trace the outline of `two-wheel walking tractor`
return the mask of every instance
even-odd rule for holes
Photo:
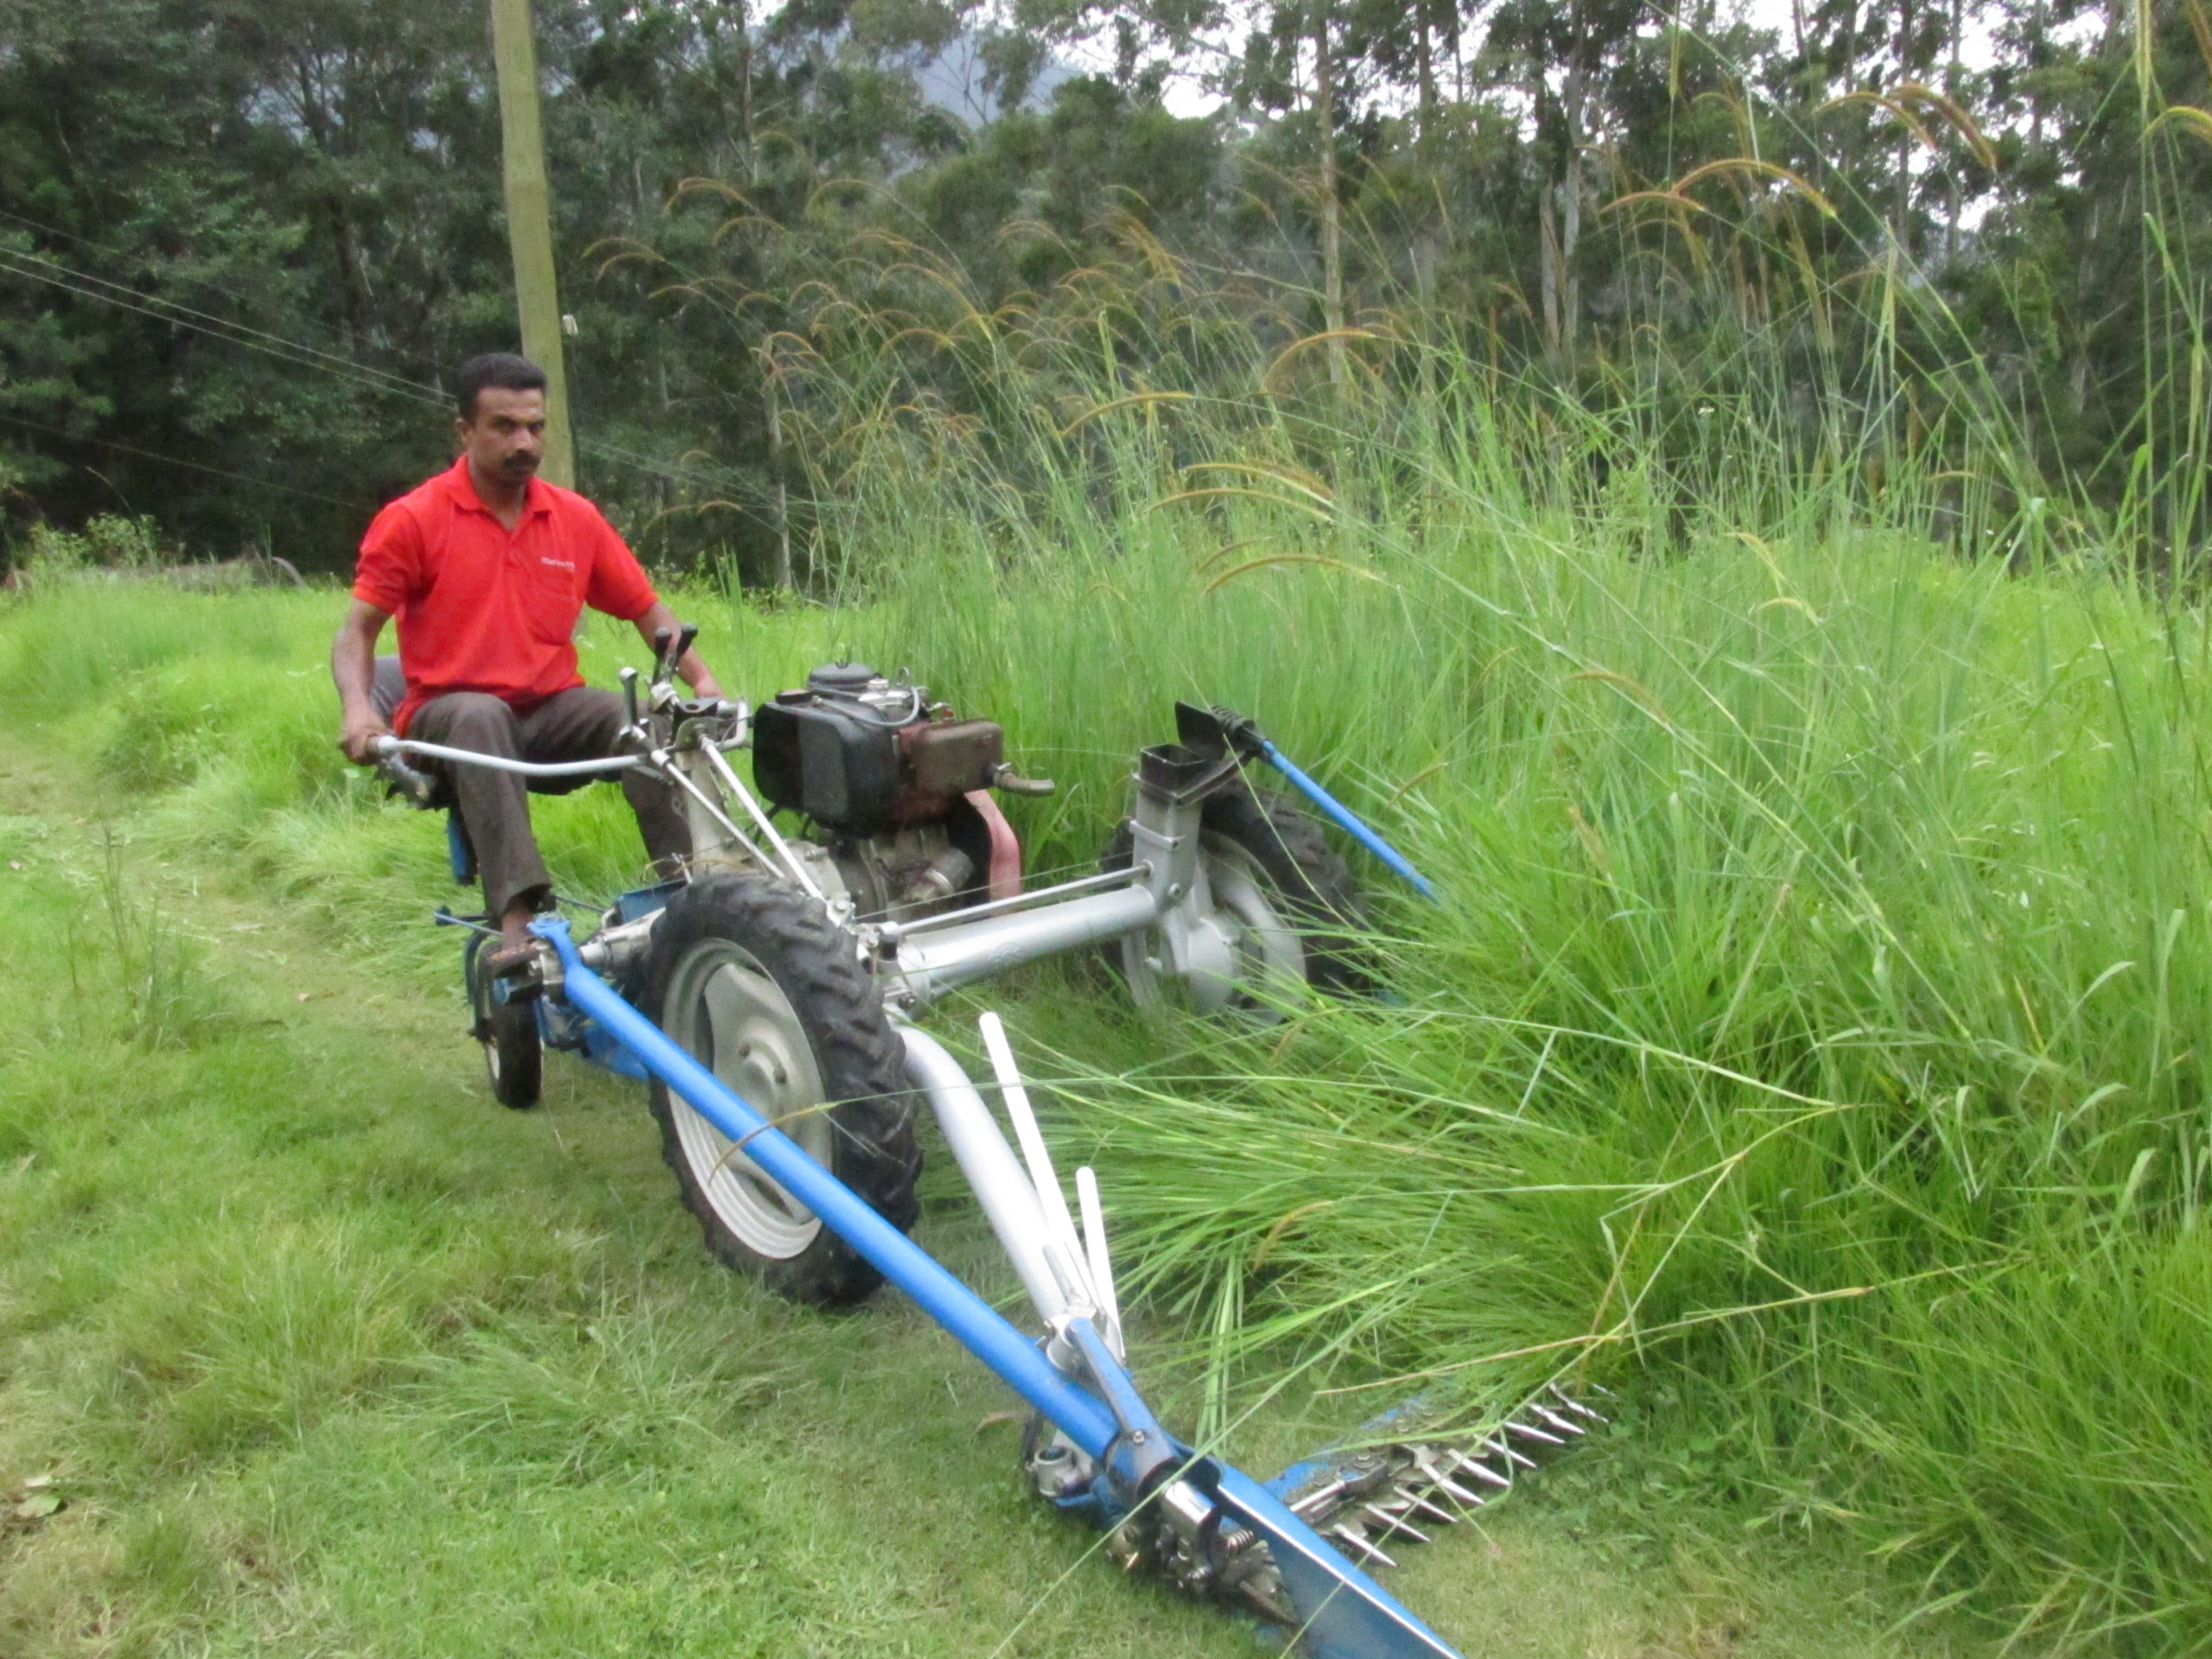
[[[624,670],[628,752],[610,760],[545,766],[393,738],[383,740],[386,775],[418,805],[441,803],[440,770],[476,764],[561,781],[650,767],[679,793],[693,847],[679,876],[620,895],[580,938],[556,912],[533,925],[539,947],[518,969],[493,976],[485,922],[439,912],[470,931],[464,956],[469,1002],[495,1096],[512,1108],[537,1103],[543,1049],[560,1049],[647,1084],[667,1159],[716,1256],[803,1303],[851,1304],[889,1279],[1034,1408],[1023,1471],[1041,1497],[1107,1528],[1115,1557],[1246,1611],[1323,1659],[1390,1659],[1453,1651],[1362,1571],[1502,1492],[1543,1451],[1584,1432],[1594,1412],[1556,1392],[1478,1436],[1373,1440],[1260,1482],[1163,1429],[1130,1380],[1096,1176],[1079,1168],[1071,1209],[995,1015],[979,1022],[1013,1141],[957,1059],[915,1022],[944,993],[1059,951],[1114,945],[1135,999],[1250,1022],[1273,1019],[1308,986],[1360,990],[1362,910],[1344,862],[1299,804],[1253,786],[1246,764],[1269,763],[1353,836],[1420,886],[1410,867],[1236,715],[1177,704],[1178,740],[1139,754],[1130,810],[1092,875],[1026,887],[1018,842],[993,795],[1050,792],[1007,765],[998,724],[956,717],[922,688],[849,663],[828,665],[758,709],[682,696],[671,672],[692,637],[664,638],[649,683]],[[1036,1328],[1020,1330],[905,1236],[917,1217],[918,1112],[926,1103],[1027,1293]],[[458,817],[448,820],[457,879],[472,872]],[[751,786],[728,758],[751,750]]]

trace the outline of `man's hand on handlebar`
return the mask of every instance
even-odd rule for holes
[[[382,757],[377,747],[378,740],[391,734],[390,725],[371,709],[348,714],[343,721],[338,745],[351,760],[359,765],[373,765]]]
[[[652,607],[633,621],[641,639],[653,651],[657,672],[665,673],[672,669],[674,676],[690,687],[696,699],[716,701],[725,700],[720,684],[691,644],[698,630],[684,626],[665,601],[657,599]],[[671,652],[677,660],[669,661]]]

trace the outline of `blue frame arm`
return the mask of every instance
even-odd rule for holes
[[[1283,755],[1271,741],[1262,737],[1259,741],[1261,755],[1342,829],[1432,902],[1437,898],[1432,885],[1405,858],[1317,782]]]

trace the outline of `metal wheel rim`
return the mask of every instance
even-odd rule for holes
[[[479,1028],[483,1033],[480,1040],[486,1063],[488,1078],[496,1096],[501,1077],[498,1038],[492,1019],[497,1008],[491,979],[484,967],[485,950],[480,939],[469,962],[469,976],[472,982],[472,995]]]
[[[1236,926],[1236,986],[1226,1011],[1231,1017],[1255,1024],[1273,1024],[1282,1017],[1276,1002],[1306,982],[1306,958],[1303,941],[1277,908],[1255,859],[1238,843],[1211,832],[1201,836],[1200,859],[1215,911],[1225,912]],[[1164,947],[1157,929],[1145,929],[1124,937],[1122,945],[1124,969],[1134,1001],[1148,1010],[1165,1005],[1170,976],[1154,970],[1147,959],[1158,957]]]
[[[1277,908],[1254,857],[1240,845],[1218,837],[1204,837],[1200,847],[1216,909],[1227,912],[1239,926],[1236,946],[1238,965],[1230,1007],[1240,1016],[1270,1024],[1282,1016],[1277,1005],[1306,982],[1306,954],[1303,941]]]
[[[804,1029],[790,1001],[756,957],[730,940],[709,939],[695,944],[675,965],[664,1005],[664,1030],[728,1087],[826,1167],[832,1167],[835,1128],[821,1108],[826,1093]],[[823,1224],[709,1122],[672,1092],[667,1097],[676,1136],[694,1181],[719,1221],[746,1249],[766,1259],[784,1260],[801,1254],[817,1239]]]

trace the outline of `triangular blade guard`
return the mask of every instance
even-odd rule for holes
[[[1298,1649],[1318,1659],[1459,1659],[1458,1652],[1359,1570],[1255,1480],[1224,1465],[1215,1497],[1234,1519],[1264,1539],[1299,1620],[1295,1636]]]

